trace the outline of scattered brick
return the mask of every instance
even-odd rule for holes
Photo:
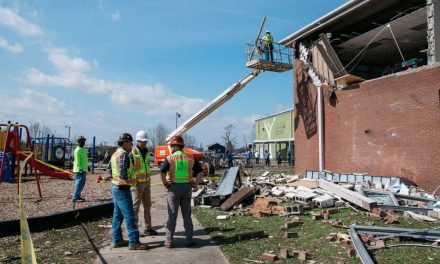
[[[352,257],[356,255],[356,253],[355,249],[351,248],[349,249],[348,250],[347,248],[346,253],[348,257]]]
[[[332,242],[336,241],[336,237],[332,236],[328,236],[325,238],[328,242]]]
[[[379,208],[373,208],[372,211],[373,214],[379,215],[379,217],[384,217],[388,214],[386,212]]]
[[[330,208],[324,211],[327,213],[330,214],[335,214],[339,212],[339,209],[337,208]]]
[[[344,239],[340,241],[341,243],[342,244],[346,246],[350,246],[351,245],[351,241],[346,239]]]
[[[324,219],[327,220],[329,219],[329,213],[324,213],[323,216]]]
[[[286,222],[285,224],[285,228],[290,228],[301,225],[304,223],[301,221],[292,221],[290,222]]]
[[[278,259],[277,255],[269,253],[263,253],[261,256],[262,259],[267,260],[274,261]]]
[[[309,257],[310,259],[310,254],[306,251],[300,251],[298,257],[299,260],[303,260],[304,261],[308,259]]]
[[[389,224],[398,223],[398,222],[397,218],[393,217],[395,216],[391,214],[388,214],[384,219],[388,225]]]
[[[294,232],[286,232],[283,238],[287,239],[292,238],[296,238],[298,237],[298,233]]]
[[[335,226],[340,226],[344,224],[340,221],[338,220],[336,220],[334,221],[330,223],[332,224],[330,225]]]
[[[378,220],[383,220],[383,219],[380,215],[373,213],[368,214],[375,219]]]
[[[312,215],[312,220],[321,220],[323,218],[322,215]]]
[[[288,251],[286,248],[282,248],[281,250],[280,248],[280,259],[288,259],[289,256]]]
[[[360,237],[360,238],[364,243],[368,243],[369,241],[369,236],[365,234],[362,234]]]
[[[299,255],[300,251],[298,250],[294,250],[292,251],[293,257],[299,257]]]
[[[385,246],[385,241],[383,240],[377,240],[375,243],[375,247],[378,248],[384,248]]]

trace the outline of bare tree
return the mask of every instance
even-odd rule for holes
[[[29,127],[29,132],[31,137],[33,138],[37,138],[39,136],[40,128],[40,123],[38,122],[36,122],[32,124]]]
[[[35,122],[29,126],[29,131],[32,137],[36,138],[37,137],[45,137],[49,134],[50,135],[54,134],[54,133],[50,127],[46,125],[41,125],[40,122]]]
[[[232,151],[234,150],[234,146],[236,143],[236,141],[234,137],[232,137],[232,131],[234,127],[232,124],[230,124],[224,128],[225,130],[225,134],[221,137],[226,146],[226,149]]]
[[[156,145],[165,145],[166,143],[166,139],[169,133],[170,133],[170,129],[163,124],[161,123],[154,127],[153,130],[153,134],[154,142]]]
[[[182,135],[182,139],[183,137],[185,143],[185,147],[186,147],[194,149],[198,148],[197,145],[196,138],[193,136],[189,134],[185,133]]]
[[[41,129],[41,136],[44,137],[48,135],[49,135],[53,134],[52,130],[46,125],[43,125]]]

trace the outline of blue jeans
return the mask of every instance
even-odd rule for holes
[[[135,218],[132,198],[130,189],[126,190],[120,190],[118,186],[112,184],[111,191],[113,196],[114,208],[112,224],[112,239],[113,243],[119,242],[123,240],[122,231],[121,226],[124,219],[125,219],[128,236],[129,246],[133,246],[140,243],[139,238],[139,233],[135,223]]]
[[[79,173],[81,172],[77,172],[76,176],[75,185],[75,190],[72,199],[73,202],[77,201],[81,196],[81,192],[83,189],[85,185],[86,179],[86,174],[85,172]]]

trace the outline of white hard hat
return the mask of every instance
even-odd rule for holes
[[[142,142],[148,141],[148,139],[145,131],[141,130],[137,132],[136,135],[136,140],[139,141],[144,141]]]

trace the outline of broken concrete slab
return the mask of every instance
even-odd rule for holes
[[[404,214],[404,216],[415,219],[415,220],[420,221],[434,222],[438,222],[438,220],[434,218],[428,216],[422,215],[409,211],[405,211]]]
[[[256,239],[261,238],[269,236],[263,232],[265,231],[249,231],[247,232],[240,233],[235,235],[235,238],[239,241],[245,240]]]
[[[250,187],[244,187],[239,190],[226,200],[220,207],[221,210],[225,211],[229,210],[234,206],[240,203],[247,198],[254,194],[256,187],[254,186]]]
[[[337,196],[342,198],[352,203],[369,211],[371,211],[373,207],[377,207],[377,203],[371,199],[360,194],[356,192],[348,190],[338,185],[328,181],[320,179],[319,181],[318,179],[319,185],[319,187],[332,192],[336,194]]]

